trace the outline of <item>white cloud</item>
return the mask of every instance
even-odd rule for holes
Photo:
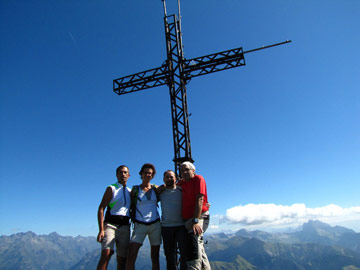
[[[294,225],[303,223],[311,219],[315,219],[330,223],[348,221],[360,220],[360,206],[345,208],[332,204],[323,207],[315,208],[309,208],[304,204],[294,204],[289,206],[270,204],[248,204],[243,206],[241,205],[228,209],[223,220],[232,224],[237,224],[245,226],[262,225],[270,226],[273,225],[277,226],[282,225]]]

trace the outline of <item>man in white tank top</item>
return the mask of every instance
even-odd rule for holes
[[[122,165],[117,168],[116,173],[117,181],[115,184],[108,186],[104,194],[98,209],[98,218],[99,232],[96,240],[102,244],[102,250],[100,259],[96,270],[106,270],[111,257],[114,252],[114,246],[116,242],[117,264],[117,270],[125,270],[130,234],[130,229],[129,220],[130,216],[129,212],[130,204],[130,189],[126,186],[127,181],[130,176],[128,166]],[[107,209],[104,220],[104,212],[106,207]]]

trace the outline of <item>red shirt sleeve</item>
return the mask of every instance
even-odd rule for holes
[[[196,175],[196,180],[195,191],[196,196],[200,194],[204,196],[202,211],[208,211],[208,207],[206,207],[206,205],[208,202],[207,195],[207,191],[205,179],[200,175]]]

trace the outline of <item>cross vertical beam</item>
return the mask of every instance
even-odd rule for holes
[[[175,15],[164,16],[164,22],[166,39],[168,74],[168,84],[170,96],[172,119],[174,150],[174,155],[175,171],[179,172],[179,164],[185,161],[189,161],[193,162],[191,151],[190,135],[188,115],[187,102],[186,82],[185,81],[183,69],[183,56],[180,26],[180,22]]]

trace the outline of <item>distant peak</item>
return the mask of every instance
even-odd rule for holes
[[[30,231],[28,231],[24,233],[19,233],[21,236],[21,234],[25,236],[37,236],[34,232]]]
[[[303,228],[305,229],[306,228],[331,228],[331,226],[318,220],[309,220],[308,222],[303,224]]]
[[[303,224],[303,231],[306,232],[320,232],[320,231],[332,233],[341,234],[346,232],[347,233],[354,233],[356,232],[352,230],[341,226],[336,226],[332,227],[331,225],[324,223],[318,220],[309,220],[307,223]]]

